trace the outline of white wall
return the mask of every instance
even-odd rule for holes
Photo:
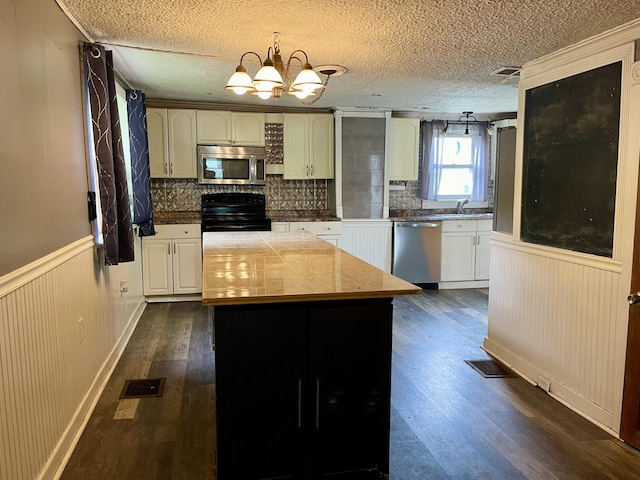
[[[87,215],[87,168],[79,45],[85,39],[52,0],[0,0],[0,204],[0,382],[0,480],[54,479],[71,447],[143,309],[140,241],[136,240],[136,262],[106,268],[100,251],[94,247]],[[128,293],[120,292],[120,281],[127,281]],[[78,322],[82,318],[84,338],[80,341]]]
[[[492,237],[488,335],[484,343],[484,348],[513,367],[533,383],[549,381],[551,394],[595,423],[615,434],[619,431],[622,397],[628,314],[626,299],[630,284],[637,187],[640,134],[640,65],[633,63],[633,40],[640,37],[640,22],[633,23],[526,65],[521,79],[516,160],[516,183],[514,205],[521,205],[524,90],[620,60],[623,64],[622,96],[613,258],[606,258],[520,242],[520,209],[514,209],[514,235],[494,233]]]

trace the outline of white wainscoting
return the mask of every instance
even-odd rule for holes
[[[93,237],[89,236],[69,246],[0,279],[0,479],[53,479],[59,475],[145,306],[142,294],[140,241],[136,237],[136,262],[105,268],[103,258],[93,245]],[[80,341],[78,320],[82,318],[84,338]],[[121,286],[127,288],[128,292],[120,292]]]
[[[620,266],[613,262],[607,267],[605,263],[572,261],[570,256],[553,258],[536,248],[517,243],[501,242],[494,239],[492,243],[488,335],[484,342],[483,348],[509,365],[535,385],[542,379],[550,382],[549,393],[583,415],[609,430],[615,431],[621,395],[625,353],[625,329],[628,306],[621,292],[622,275]]]
[[[341,228],[340,248],[365,261],[387,272],[391,272],[392,240],[392,222],[384,220],[346,220],[342,219]]]

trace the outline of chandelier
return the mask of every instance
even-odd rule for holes
[[[278,36],[278,32],[274,32],[274,45],[268,49],[267,58],[263,61],[257,53],[250,51],[245,53],[241,56],[240,63],[224,88],[240,95],[247,93],[258,96],[262,99],[279,98],[285,93],[295,96],[303,103],[309,105],[315,103],[322,95],[331,76],[338,76],[348,72],[345,67],[331,65],[314,68],[309,63],[307,54],[302,50],[295,50],[290,56],[285,66],[282,59]],[[252,80],[243,64],[246,55],[255,55],[259,60],[261,67]],[[323,83],[316,72],[327,76]],[[300,69],[296,77],[293,67]],[[300,57],[304,55],[304,60]],[[271,57],[273,51],[273,60]]]

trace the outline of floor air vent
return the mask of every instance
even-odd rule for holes
[[[119,399],[132,398],[140,398],[161,397],[163,394],[164,386],[166,378],[126,380],[120,396]]]
[[[465,362],[484,377],[487,378],[509,378],[516,377],[516,375],[508,369],[493,360],[465,360]]]

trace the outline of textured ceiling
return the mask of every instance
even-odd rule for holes
[[[63,9],[97,42],[113,49],[116,69],[133,87],[143,90],[149,98],[236,104],[255,104],[290,107],[303,106],[291,96],[266,101],[247,95],[239,96],[223,89],[245,51],[257,51],[263,60],[277,30],[284,59],[295,49],[305,50],[313,66],[336,64],[349,68],[347,75],[331,78],[326,92],[312,107],[379,107],[402,111],[454,114],[469,110],[481,115],[515,111],[517,107],[517,81],[488,75],[502,66],[519,66],[547,54],[640,17],[640,0],[392,0],[273,0],[269,2],[241,0],[57,0]],[[244,62],[250,75],[256,74],[257,64]]]

